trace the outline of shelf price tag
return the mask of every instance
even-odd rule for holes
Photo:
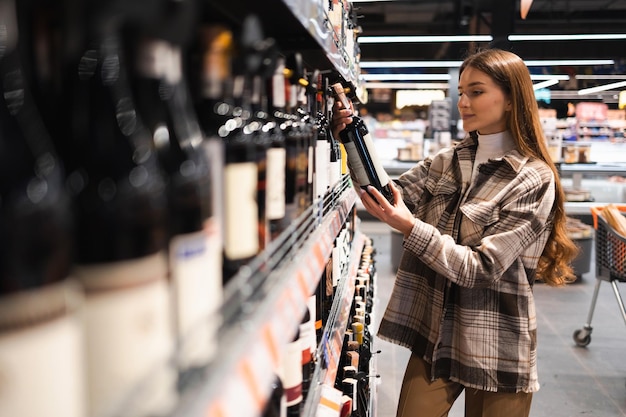
[[[339,415],[341,408],[341,400],[343,393],[339,390],[331,386],[324,384],[321,388],[321,395],[320,400],[315,417],[336,417]]]

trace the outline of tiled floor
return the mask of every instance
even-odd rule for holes
[[[592,322],[591,342],[586,348],[576,347],[572,334],[586,323],[593,290],[596,282],[592,255],[591,272],[584,274],[580,282],[561,288],[552,288],[542,284],[535,285],[535,293],[539,327],[538,332],[539,344],[538,361],[541,390],[534,395],[531,416],[536,417],[569,417],[582,415],[596,417],[626,417],[626,324],[609,283],[602,282]],[[377,417],[395,417],[398,394],[405,366],[409,356],[408,350],[377,339],[375,348],[382,351],[377,357],[378,378],[377,393]],[[391,264],[391,231],[386,225],[373,221],[362,221],[360,230],[373,239],[376,250],[377,272],[377,292],[373,332],[377,331],[377,326],[393,285],[394,275]],[[452,408],[449,417],[463,417],[463,395]],[[626,296],[626,289],[621,292]]]

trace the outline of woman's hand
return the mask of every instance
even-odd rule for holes
[[[353,122],[352,116],[354,109],[351,102],[350,103],[351,108],[349,109],[344,108],[343,103],[339,100],[335,100],[332,110],[331,130],[333,137],[337,140],[339,140],[339,133],[349,124]]]
[[[359,195],[364,206],[369,213],[378,219],[386,223],[403,234],[405,238],[408,237],[416,221],[416,219],[404,203],[401,192],[392,182],[389,182],[394,198],[394,205],[390,204],[382,194],[371,185],[367,187],[367,191],[363,189],[359,189]]]

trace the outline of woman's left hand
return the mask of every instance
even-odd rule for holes
[[[363,189],[359,189],[359,195],[366,210],[372,215],[400,232],[407,238],[410,233],[416,221],[416,219],[404,203],[401,191],[395,186],[393,182],[389,182],[394,198],[394,205],[390,204],[382,194],[372,186],[367,186],[367,191]]]

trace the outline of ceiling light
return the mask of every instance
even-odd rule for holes
[[[424,81],[428,80],[433,81],[447,81],[451,79],[450,74],[361,74],[361,75],[365,81],[376,80],[378,81],[383,80],[408,81]]]
[[[459,67],[462,63],[462,61],[364,61],[359,64],[361,68],[444,68]]]
[[[614,65],[616,61],[609,59],[565,59],[561,60],[526,60],[524,61],[527,66],[560,66],[558,65],[567,66],[582,66],[605,65]]]
[[[600,74],[596,75],[575,75],[576,80],[577,79],[586,80],[599,80],[620,79],[626,79],[626,74]]]
[[[548,87],[553,85],[558,84],[559,80],[557,79],[547,79],[549,80],[542,81],[535,84],[533,84],[533,90],[537,90],[539,89]]]
[[[405,90],[414,89],[449,89],[449,83],[417,83],[381,82],[367,82],[364,84],[365,88],[374,89],[401,89]]]
[[[403,81],[448,81],[451,79],[451,75],[447,73],[443,74],[412,74],[408,73],[396,74],[375,74],[365,73],[360,76],[366,81],[380,81],[384,80]],[[569,80],[569,76],[556,74],[555,75],[541,74],[531,74],[530,77],[533,80]]]
[[[456,68],[461,66],[462,61],[456,61],[363,61],[359,64],[361,68]],[[541,66],[582,66],[605,65],[614,65],[615,61],[610,59],[565,59],[561,60],[525,60],[524,62],[528,67]]]
[[[553,74],[555,75],[541,74],[531,74],[530,76],[531,80],[569,80],[569,76],[567,75]]]
[[[451,36],[361,36],[357,39],[359,43],[427,43],[452,42],[491,42],[494,38],[490,35],[453,35]]]
[[[534,35],[508,35],[508,41],[557,41],[580,40],[619,40],[626,39],[626,34],[538,34]]]
[[[602,91],[610,90],[626,86],[626,81],[612,83],[584,89],[582,89],[578,91],[578,95],[584,95]]]

